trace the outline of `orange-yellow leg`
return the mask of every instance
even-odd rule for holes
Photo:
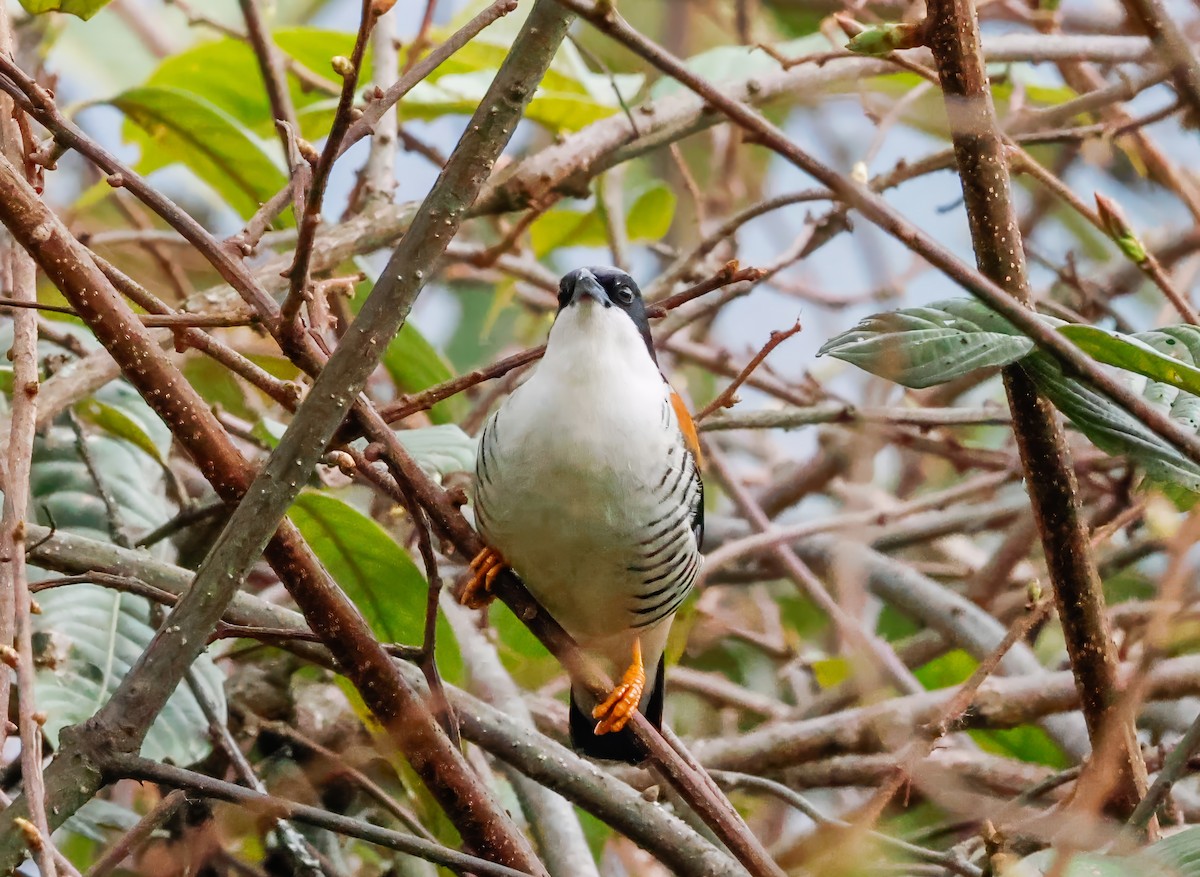
[[[594,730],[595,734],[600,735],[621,730],[628,722],[633,712],[638,708],[646,683],[646,679],[641,650],[640,639],[635,639],[633,647],[632,662],[620,681],[606,699],[593,710],[592,717],[599,720]]]
[[[473,609],[479,609],[489,604],[494,598],[492,588],[495,578],[504,570],[508,568],[508,564],[500,553],[491,547],[485,547],[470,561],[471,576],[462,591],[460,602]]]

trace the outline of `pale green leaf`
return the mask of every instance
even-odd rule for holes
[[[49,716],[43,730],[56,747],[59,733],[65,727],[85,721],[107,702],[154,636],[155,627],[151,624],[147,600],[95,585],[77,584],[41,592],[37,598],[43,612],[34,617],[37,704]],[[205,758],[210,750],[208,723],[190,689],[183,684],[174,691],[150,728],[140,752],[144,757],[187,765]],[[207,655],[202,655],[192,666],[209,699],[224,713],[223,675]]]
[[[1193,394],[1200,394],[1200,368],[1177,357],[1180,353],[1191,358],[1183,342],[1163,332],[1143,333],[1169,346],[1171,353],[1164,353],[1138,335],[1126,335],[1094,326],[1078,325],[1059,326],[1059,331],[1096,360],[1170,385]],[[1200,329],[1193,327],[1176,327],[1187,332],[1200,344]]]
[[[243,218],[247,218],[287,183],[287,176],[257,138],[250,134],[238,120],[214,104],[181,89],[151,86],[127,90],[109,101],[126,115],[125,136],[142,147],[142,156],[137,168],[146,173],[171,164],[182,163],[212,188]]]
[[[451,380],[455,375],[448,362],[426,339],[412,323],[407,321],[388,345],[381,362],[399,391],[406,393],[415,393]],[[434,423],[448,423],[458,419],[463,411],[463,399],[455,397],[436,403],[428,412]]]
[[[1172,877],[1200,877],[1200,827],[1189,827],[1168,836],[1151,845],[1140,854],[1139,859],[1148,864],[1151,872],[1158,863],[1169,869]]]
[[[562,246],[606,246],[608,242],[604,221],[595,209],[585,211],[571,208],[557,208],[546,212],[530,225],[530,238],[534,253],[540,258]],[[625,222],[627,240],[632,243],[657,242],[665,236],[674,218],[676,198],[667,186],[657,182],[638,194],[629,209]]]
[[[110,0],[20,0],[22,6],[26,12],[35,15],[51,12],[61,12],[74,15],[84,20],[91,18],[94,14],[107,5]]]
[[[420,645],[423,640],[428,587],[425,578],[410,556],[376,521],[334,496],[316,491],[305,491],[300,494],[289,511],[289,516],[337,583],[359,609],[381,642]],[[451,629],[442,617],[437,622],[437,660],[440,671],[448,681],[458,681],[461,677],[461,659]]]
[[[468,435],[456,424],[441,424],[427,427],[394,431],[397,439],[418,464],[429,474],[438,478],[451,473],[474,471],[477,440]]]
[[[1065,377],[1056,363],[1041,353],[1022,360],[1021,367],[1033,377],[1039,389],[1082,432],[1098,447],[1110,454],[1130,456],[1153,480],[1179,485],[1193,492],[1200,492],[1200,466],[1181,454],[1169,443],[1127,412],[1084,384]]]
[[[823,345],[817,355],[830,355],[877,375],[915,389],[941,384],[981,368],[1007,365],[1023,358],[1033,350],[1033,342],[992,311],[971,300],[949,300],[922,307],[875,315],[862,320],[854,329],[834,337]]]
[[[160,463],[165,463],[165,458],[156,444],[137,421],[119,408],[105,403],[93,397],[84,400],[74,406],[74,410],[81,419],[94,425],[113,435],[123,439],[140,449]]]

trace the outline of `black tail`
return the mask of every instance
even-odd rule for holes
[[[630,764],[640,764],[649,754],[635,737],[631,728],[627,726],[619,732],[597,735],[593,732],[596,721],[578,707],[573,689],[570,701],[569,725],[571,742],[574,748],[583,755],[600,760],[620,761]],[[657,729],[661,729],[664,698],[664,659],[660,658],[644,716]]]

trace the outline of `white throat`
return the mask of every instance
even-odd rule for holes
[[[546,353],[537,371],[569,385],[601,384],[616,380],[646,381],[656,387],[662,383],[662,377],[646,346],[644,339],[628,315],[615,307],[605,307],[588,299],[562,309],[549,334]]]

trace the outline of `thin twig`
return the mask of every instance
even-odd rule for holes
[[[372,199],[391,200],[396,188],[395,166],[399,133],[396,105],[392,104],[382,114],[374,125],[367,159],[361,173],[360,186],[363,192],[363,203],[369,203]],[[390,11],[377,16],[371,40],[372,51],[371,80],[374,87],[373,99],[381,100],[398,67],[399,54],[396,25],[396,12]],[[423,21],[422,32],[408,47],[408,67],[417,62],[421,49],[419,44],[426,29]],[[428,0],[427,16],[435,6],[434,0]]]
[[[712,776],[719,783],[733,789],[740,788],[767,793],[796,808],[820,826],[829,826],[841,829],[854,828],[850,823],[826,815],[806,798],[782,783],[743,773],[728,771],[713,771]],[[914,859],[939,865],[946,870],[967,877],[983,877],[984,873],[982,869],[963,860],[954,853],[941,852],[912,844],[873,830],[866,832],[866,836],[883,846]]]
[[[168,793],[152,808],[128,831],[123,834],[95,863],[86,873],[86,877],[106,877],[119,867],[125,859],[140,847],[186,803],[187,797],[184,791],[177,789]]]
[[[303,214],[297,217],[299,232],[294,253],[294,262],[289,273],[290,289],[280,310],[281,322],[287,332],[299,331],[293,327],[301,306],[309,295],[309,268],[317,227],[320,221],[326,188],[334,163],[340,154],[344,138],[351,125],[354,100],[363,60],[376,19],[372,0],[362,0],[359,25],[350,59],[335,57],[336,70],[342,78],[341,95],[325,144],[314,167],[312,177],[306,193]]]
[[[274,120],[285,122],[294,130],[299,130],[295,108],[292,102],[281,53],[271,38],[263,20],[258,0],[238,0],[247,28],[247,38],[254,51],[264,83]],[[287,144],[284,139],[283,145],[286,150]]]
[[[732,407],[737,402],[736,391],[748,379],[751,374],[767,357],[779,345],[802,330],[801,322],[797,321],[790,329],[779,331],[772,331],[767,342],[723,391],[694,415],[694,420],[698,423],[704,420],[713,413],[722,408]]]

